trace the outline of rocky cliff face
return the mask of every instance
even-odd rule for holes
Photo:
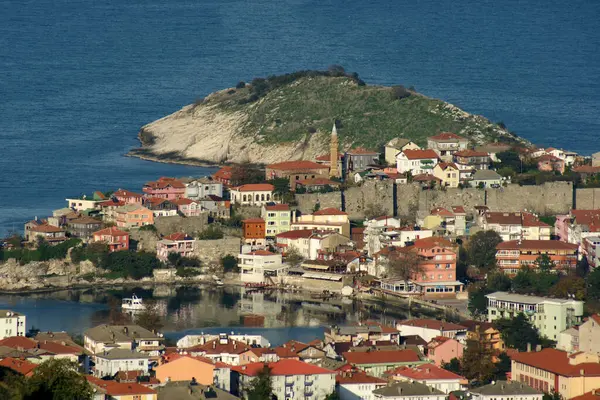
[[[45,262],[33,262],[21,265],[13,259],[9,259],[7,262],[0,264],[0,290],[13,291],[40,289],[54,287],[65,287],[80,283],[80,277],[87,274],[95,273],[98,271],[91,261],[84,261],[78,264],[74,264],[61,260],[52,260]]]
[[[130,155],[157,161],[184,163],[201,163],[244,162],[267,163],[299,159],[312,159],[327,152],[331,129],[334,121],[338,121],[341,150],[359,146],[378,150],[392,138],[405,137],[425,146],[427,137],[442,131],[451,131],[469,138],[473,144],[496,141],[515,142],[522,141],[503,128],[480,116],[472,115],[450,104],[412,92],[406,97],[398,98],[393,88],[374,86],[361,86],[345,77],[321,77],[304,77],[285,84],[272,83],[268,90],[261,91],[259,96],[252,85],[213,93],[197,104],[187,106],[172,114],[142,127],[138,135],[142,145],[141,149],[131,150]]]

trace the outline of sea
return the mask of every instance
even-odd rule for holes
[[[600,150],[600,31],[598,27],[600,1],[592,0],[370,0],[34,0],[0,0],[0,227],[0,235],[22,230],[23,222],[66,205],[65,197],[120,188],[139,191],[144,182],[162,176],[201,176],[214,169],[159,164],[123,156],[138,144],[136,135],[140,127],[216,90],[258,77],[304,69],[324,69],[335,63],[357,72],[368,84],[413,86],[422,93],[448,101],[471,112],[505,123],[512,131],[540,145],[559,147],[587,154]]]

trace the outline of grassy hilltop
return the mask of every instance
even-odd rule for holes
[[[216,92],[172,115],[143,127],[140,133],[143,148],[141,154],[151,158],[192,159],[212,161],[238,161],[243,157],[258,162],[268,162],[302,158],[309,159],[326,151],[326,144],[334,121],[338,121],[340,141],[344,148],[355,147],[377,149],[395,137],[406,137],[422,145],[426,145],[426,138],[440,132],[451,131],[469,138],[474,144],[497,141],[512,142],[521,141],[502,127],[480,116],[471,115],[452,105],[436,99],[432,99],[400,86],[389,87],[365,85],[356,74],[347,74],[340,68],[323,72],[307,71],[255,79],[249,83],[240,82],[236,87]],[[177,146],[175,142],[185,142],[186,146]]]

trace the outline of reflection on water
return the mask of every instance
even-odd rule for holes
[[[275,291],[249,291],[245,288],[196,286],[157,286],[153,287],[66,290],[53,292],[22,295],[0,295],[0,308],[7,308],[27,315],[27,326],[45,330],[62,330],[79,334],[92,326],[113,321],[120,308],[121,299],[135,294],[145,300],[150,299],[155,301],[164,319],[164,330],[168,336],[176,338],[188,333],[215,332],[234,329],[238,331],[268,332],[263,328],[242,328],[241,317],[247,314],[259,314],[265,317],[264,327],[272,329],[270,339],[274,344],[292,337],[298,340],[306,340],[322,335],[323,326],[356,322],[362,320],[371,319],[391,324],[398,320],[421,315],[400,305],[385,304],[376,300],[362,301],[343,298],[322,299],[306,294]]]

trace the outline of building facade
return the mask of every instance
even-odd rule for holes
[[[428,148],[436,152],[439,157],[444,161],[449,162],[453,162],[453,156],[456,152],[467,149],[468,144],[468,140],[465,138],[450,132],[444,132],[428,138],[427,142]]]
[[[438,162],[438,156],[436,152],[430,149],[422,150],[413,150],[407,149],[397,154],[397,169],[398,173],[411,173],[413,176],[423,174],[433,175],[433,169],[434,169]]]
[[[275,201],[273,197],[274,186],[270,184],[261,183],[263,184],[248,184],[229,189],[232,203],[242,205],[249,205],[262,206],[268,203]]]
[[[27,331],[26,324],[26,315],[9,310],[0,310],[0,340],[8,337],[19,336],[25,336]]]
[[[93,235],[93,242],[100,242],[108,244],[109,252],[121,251],[129,249],[129,233],[121,230],[115,227],[110,227],[94,232]]]
[[[499,243],[496,247],[497,251],[496,256],[497,265],[503,272],[509,275],[514,275],[519,272],[522,266],[529,266],[532,268],[537,268],[536,261],[540,256],[547,255],[557,270],[567,271],[574,270],[577,264],[578,256],[578,245],[554,240],[512,240]]]
[[[265,221],[266,237],[272,238],[280,233],[289,231],[291,222],[291,211],[289,205],[285,204],[273,204],[263,206],[261,216]]]

